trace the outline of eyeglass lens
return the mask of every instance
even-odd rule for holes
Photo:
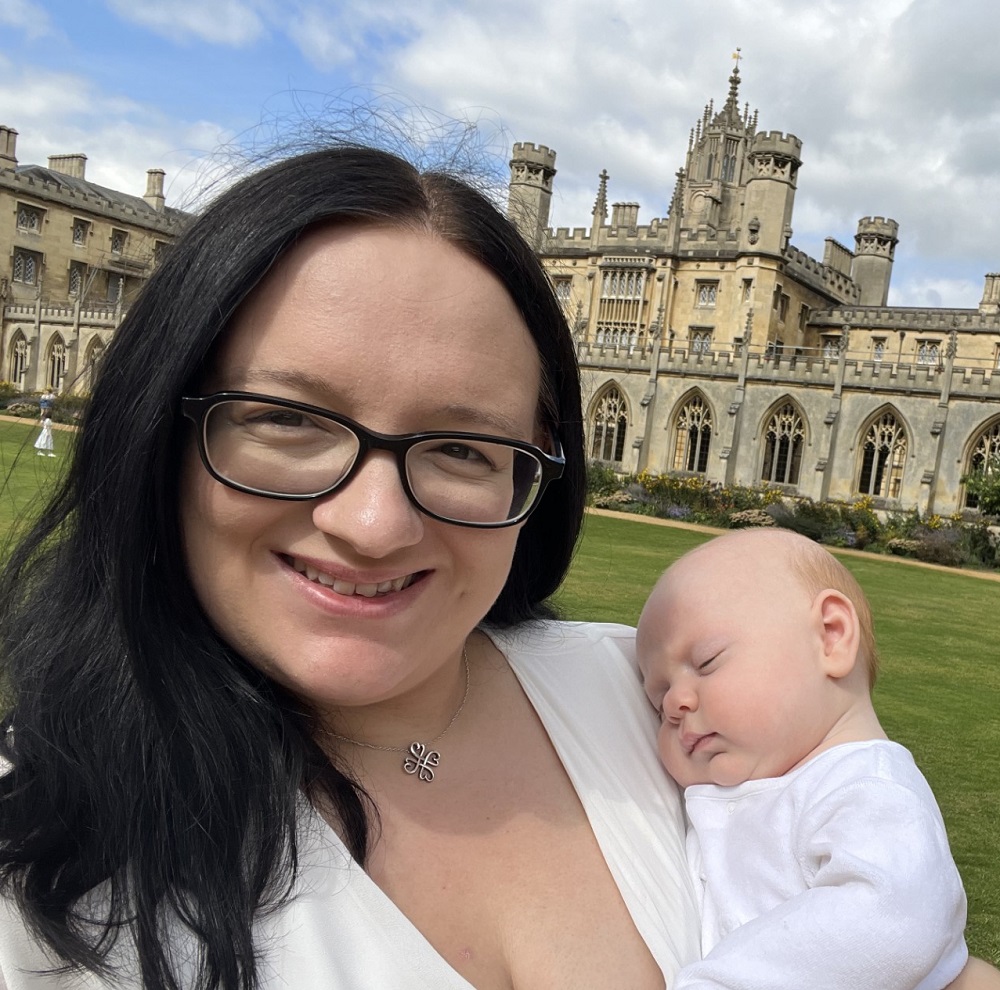
[[[302,411],[249,400],[227,400],[214,405],[206,416],[204,438],[208,460],[218,475],[238,485],[264,493],[307,496],[330,490],[343,480],[352,467],[362,446],[358,437],[346,425]],[[540,463],[532,454],[499,442],[456,437],[415,442],[406,452],[405,464],[408,483],[417,503],[432,514],[456,521],[476,523],[496,523],[514,519],[532,505],[537,496],[542,475]]]

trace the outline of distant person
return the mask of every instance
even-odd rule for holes
[[[52,420],[50,414],[46,414],[42,416],[41,426],[41,430],[34,444],[39,457],[40,456],[55,457],[53,432],[52,427]]]
[[[39,399],[40,419],[44,420],[46,415],[51,416],[54,408],[55,394],[51,389],[47,388],[42,394]]]
[[[796,533],[760,529],[726,534],[690,551],[665,572],[644,607],[637,632],[637,654],[647,694],[660,713],[659,752],[665,767],[683,788],[689,822],[688,857],[701,907],[703,960],[680,971],[674,990],[826,988],[836,990],[940,990],[960,974],[969,956],[963,939],[966,899],[935,798],[907,749],[886,738],[870,700],[878,662],[870,606],[852,574],[825,549]]]

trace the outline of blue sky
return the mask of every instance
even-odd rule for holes
[[[993,40],[998,17],[990,0],[549,0],[251,0],[1,0],[0,122],[18,130],[18,161],[43,164],[49,154],[86,152],[88,179],[141,194],[147,167],[167,170],[168,203],[193,205],[242,143],[263,147],[295,131],[325,108],[343,117],[347,105],[366,107],[368,123],[398,119],[418,138],[435,126],[449,137],[473,123],[487,163],[502,175],[512,140],[544,142],[558,151],[553,224],[587,226],[601,168],[611,173],[610,200],[639,201],[641,223],[665,213],[691,129],[709,99],[724,101],[735,46],[743,49],[741,99],[759,111],[759,127],[795,133],[804,142],[792,241],[819,258],[827,235],[851,246],[858,217],[889,214],[901,224],[891,303],[976,307],[986,272],[1000,270],[1000,71]]]

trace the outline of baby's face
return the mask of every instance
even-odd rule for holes
[[[808,757],[822,741],[835,717],[837,687],[823,669],[822,622],[813,601],[782,562],[724,542],[709,544],[675,564],[655,588],[642,613],[637,638],[637,653],[647,695],[662,719],[657,745],[664,765],[682,787],[705,782],[731,786],[750,780],[781,776]]]

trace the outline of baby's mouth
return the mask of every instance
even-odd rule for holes
[[[377,583],[355,583],[336,578],[320,570],[298,558],[285,557],[286,562],[295,570],[309,580],[346,597],[357,596],[372,598],[400,591],[412,584],[416,577],[413,573]]]

